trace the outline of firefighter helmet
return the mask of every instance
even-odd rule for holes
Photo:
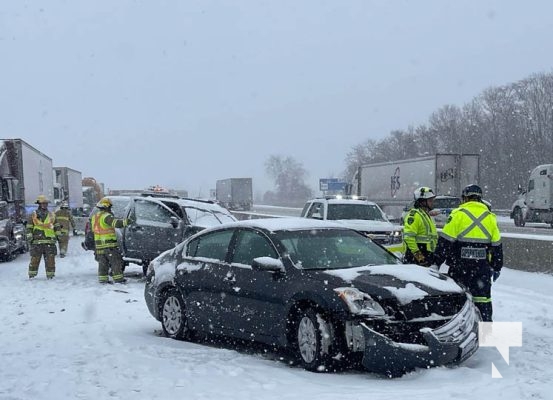
[[[430,199],[436,197],[436,196],[431,188],[427,187],[420,187],[414,191],[414,199],[415,201],[419,200]]]
[[[36,200],[36,204],[41,204],[45,203],[47,204],[49,203],[49,199],[44,195],[39,195]]]
[[[476,197],[480,199],[482,198],[482,190],[479,185],[474,184],[472,184],[465,187],[462,192],[462,197],[468,197],[466,198],[472,197]]]
[[[103,197],[96,205],[96,207],[100,209],[107,209],[112,207],[112,203],[110,199],[106,197]]]

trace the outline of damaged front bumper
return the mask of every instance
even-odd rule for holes
[[[370,328],[366,323],[362,322],[355,326],[349,328],[349,341],[352,351],[363,351],[362,364],[367,370],[391,375],[396,375],[417,368],[427,368],[440,365],[454,365],[463,362],[475,353],[478,348],[478,323],[480,319],[480,314],[472,302],[468,299],[461,311],[446,323],[436,329],[424,328],[420,330],[426,343],[422,344],[398,343]]]

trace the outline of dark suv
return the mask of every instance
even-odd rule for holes
[[[150,261],[163,252],[177,245],[189,236],[207,228],[236,220],[229,211],[210,201],[184,198],[141,196],[108,196],[112,202],[114,215],[119,218],[131,218],[136,222],[124,228],[117,230],[118,238],[124,261],[142,265],[144,274]],[[99,211],[96,207],[91,213],[91,217]],[[88,250],[91,246],[83,245]],[[89,241],[91,235],[88,233]]]

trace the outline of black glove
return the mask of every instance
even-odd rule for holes
[[[499,271],[495,271],[495,269],[492,273],[492,278],[494,283],[499,277],[501,272]]]
[[[78,236],[78,233],[76,229],[73,229],[73,234],[74,236]]]

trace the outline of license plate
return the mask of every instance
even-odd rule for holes
[[[487,253],[487,252],[485,248],[473,247],[462,247],[461,250],[461,258],[470,259],[486,259]]]

